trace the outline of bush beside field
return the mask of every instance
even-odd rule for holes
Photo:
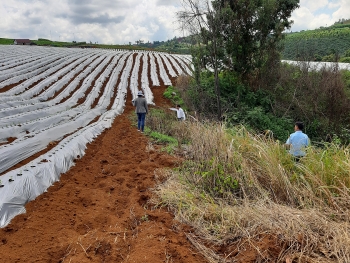
[[[200,249],[210,262],[223,262],[229,258],[233,260],[241,254],[235,252],[224,260],[217,247],[237,247],[253,249],[260,257],[261,262],[298,262],[350,262],[350,252],[349,204],[350,196],[350,147],[334,143],[326,143],[319,147],[312,146],[307,149],[307,156],[297,163],[293,161],[281,142],[263,134],[256,134],[248,130],[243,126],[228,127],[224,124],[206,121],[199,122],[190,117],[187,122],[178,122],[172,114],[166,111],[158,110],[149,114],[147,124],[151,130],[174,138],[178,142],[177,151],[183,158],[183,164],[174,170],[161,172],[159,176],[167,179],[154,190],[159,198],[153,202],[170,207],[175,213],[177,219],[194,227],[196,236],[189,235],[189,239]],[[259,243],[265,236],[274,241],[274,246],[267,248],[271,253],[260,252]]]

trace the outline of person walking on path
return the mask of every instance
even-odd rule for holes
[[[295,132],[290,135],[286,142],[286,145],[289,149],[289,153],[297,160],[295,161],[299,161],[301,157],[305,156],[306,154],[304,150],[305,148],[306,147],[310,144],[308,136],[304,133],[303,132],[304,126],[302,122],[296,122],[294,128]]]
[[[131,102],[134,104],[132,105],[136,107],[135,113],[136,112],[138,119],[138,131],[144,132],[145,120],[146,115],[148,112],[148,107],[146,99],[145,99],[142,91],[138,91],[137,98]]]

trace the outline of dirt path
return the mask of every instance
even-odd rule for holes
[[[174,166],[178,160],[163,153],[147,149],[148,140],[133,127],[127,116],[133,111],[130,101],[130,92],[124,114],[116,118],[112,128],[106,131],[88,146],[85,156],[76,162],[75,166],[44,194],[26,206],[27,213],[16,217],[7,228],[0,229],[0,262],[8,263],[21,262],[80,262],[205,262],[203,258],[197,253],[186,238],[184,231],[191,231],[173,221],[173,216],[165,210],[153,210],[146,204],[150,196],[149,188],[155,185],[154,172],[157,168]],[[162,99],[163,88],[153,88],[156,105],[165,106],[167,102]]]

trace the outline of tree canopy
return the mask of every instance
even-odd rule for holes
[[[207,0],[183,0],[184,10],[178,13],[178,18],[183,28],[196,37],[197,41],[197,46],[193,50],[196,80],[203,68],[210,69],[214,72],[215,78],[215,91],[217,99],[218,113],[218,119],[221,117],[219,72],[223,70],[235,72],[240,78],[244,80],[248,73],[263,66],[273,56],[277,61],[276,52],[278,45],[283,36],[282,32],[291,26],[292,21],[289,20],[291,14],[299,5],[299,0],[215,0],[211,1]]]

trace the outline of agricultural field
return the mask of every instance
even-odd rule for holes
[[[50,47],[34,47],[0,46],[0,200],[0,227],[4,227],[17,215],[25,212],[24,205],[40,195],[74,165],[75,160],[81,158],[84,154],[88,143],[90,143],[113,124],[124,110],[126,103],[130,103],[139,90],[143,91],[149,104],[154,104],[152,90],[160,86],[170,86],[174,78],[182,74],[191,74],[189,56],[150,52],[136,52],[119,50],[54,48]]]
[[[350,28],[348,24],[336,27],[323,28],[298,32],[288,33],[284,41],[284,47],[282,53],[282,58],[286,60],[312,60],[321,61],[324,57],[332,54],[336,54],[342,58],[350,47]],[[325,61],[332,61],[330,60],[322,60]]]

